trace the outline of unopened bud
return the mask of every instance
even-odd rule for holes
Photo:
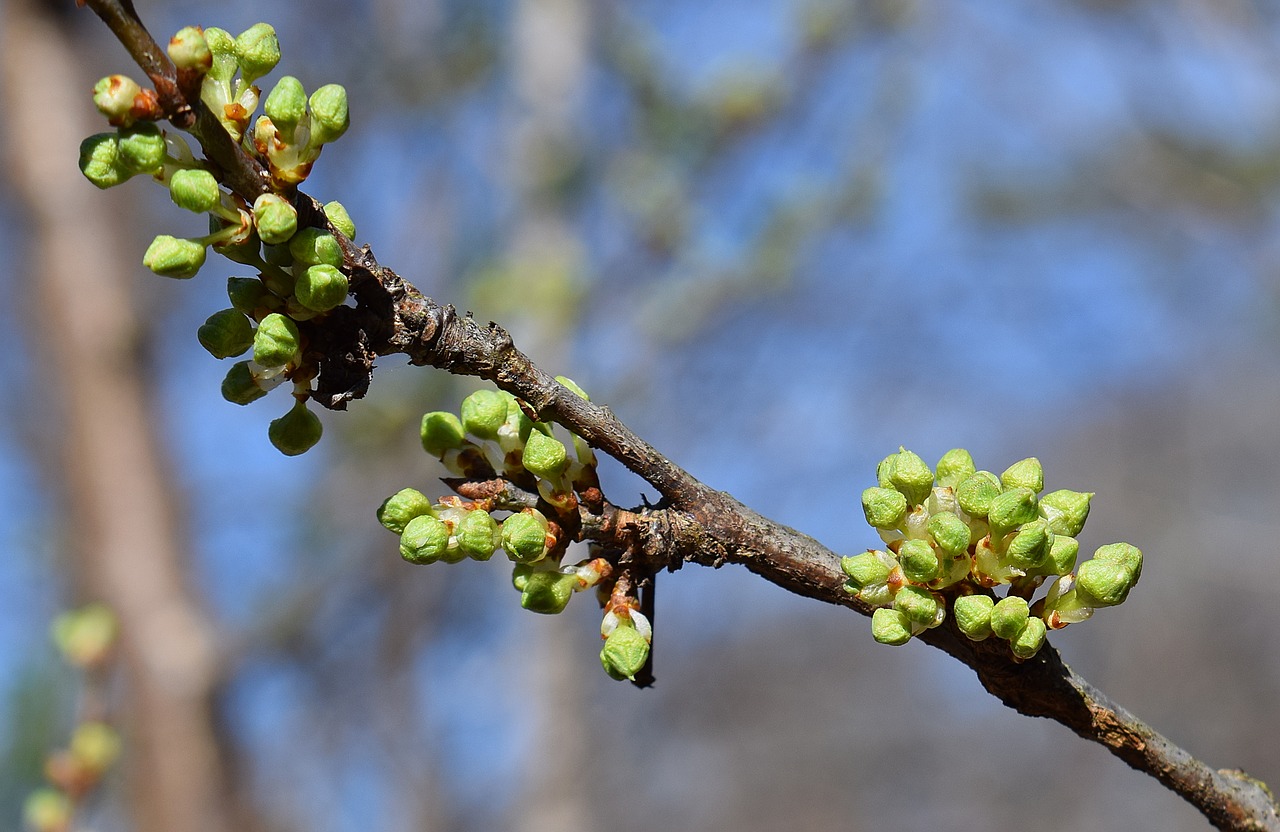
[[[249,84],[270,72],[279,63],[281,51],[275,30],[270,24],[260,22],[241,33],[235,40],[235,53],[245,82]]]
[[[1006,553],[1010,563],[1024,572],[1040,568],[1047,561],[1054,538],[1043,518],[1024,524],[1009,544]]]
[[[909,505],[913,506],[922,504],[930,495],[934,481],[933,473],[922,458],[900,446],[900,452],[893,457],[892,469],[889,476],[893,487],[905,496]]]
[[[93,100],[96,107],[108,120],[114,126],[129,126],[133,121],[132,110],[136,96],[142,92],[142,88],[129,77],[122,75],[113,75],[100,79],[93,88]]]
[[[217,81],[229,82],[239,68],[236,57],[236,47],[235,40],[226,30],[215,27],[209,27],[204,30],[206,44],[212,53],[212,64],[208,73],[209,77]]]
[[[1019,658],[1026,659],[1033,657],[1040,649],[1045,641],[1047,629],[1045,622],[1039,618],[1033,617],[1027,619],[1023,628],[1011,642],[1012,653]]]
[[[94,603],[59,615],[52,624],[51,634],[65,661],[73,666],[82,668],[97,665],[109,654],[118,634],[118,621],[113,611],[107,605]]]
[[[115,132],[96,134],[88,137],[80,144],[79,167],[84,177],[97,187],[104,190],[119,184],[134,175],[134,171],[125,166],[120,158],[118,136]]]
[[[508,400],[498,390],[482,389],[471,394],[464,399],[461,405],[461,422],[467,431],[482,439],[496,439],[499,429],[507,419],[508,411]]]
[[[939,561],[932,548],[928,542],[918,539],[912,539],[904,542],[898,552],[898,559],[907,580],[919,583],[925,583],[937,577],[939,569]]]
[[[1029,607],[1026,600],[1018,596],[1009,596],[994,604],[991,615],[991,629],[996,636],[1005,640],[1012,640],[1021,632],[1029,617]]]
[[[894,597],[893,609],[903,613],[912,622],[919,625],[932,626],[938,622],[939,605],[936,598],[929,590],[912,585],[906,585],[901,588]]]
[[[269,293],[259,278],[229,277],[227,287],[227,294],[232,307],[236,310],[246,315],[251,315],[259,308],[267,304]]]
[[[970,543],[970,528],[954,514],[948,513],[938,513],[930,517],[927,524],[927,530],[937,544],[939,548],[946,552],[953,554],[965,551]]]
[[[143,264],[157,275],[178,279],[187,279],[193,277],[206,262],[206,246],[197,240],[178,238],[167,235],[159,235],[154,239],[144,255]]]
[[[1016,462],[1004,471],[1000,476],[1001,483],[1004,489],[1026,488],[1037,494],[1044,489],[1044,477],[1043,468],[1038,458],[1032,457]]]
[[[31,832],[69,832],[73,809],[70,799],[63,793],[51,788],[43,788],[31,793],[26,799],[23,809],[24,821]]]
[[[946,452],[938,462],[936,471],[937,485],[945,487],[956,488],[962,482],[977,471],[971,455],[966,449],[957,448]]]
[[[212,66],[213,56],[202,29],[197,26],[187,26],[177,32],[170,40],[167,51],[170,58],[179,70],[191,70],[202,73],[209,71]]]
[[[323,428],[319,418],[307,408],[304,400],[296,400],[294,406],[283,416],[271,422],[268,431],[269,440],[274,447],[286,456],[295,456],[304,453],[316,444],[322,436]]]
[[[993,539],[1007,533],[1022,524],[1030,522],[1037,517],[1037,505],[1034,493],[1028,488],[1018,487],[1008,491],[1004,491],[993,499],[988,510],[987,519],[991,527]]]
[[[867,586],[883,583],[888,579],[891,573],[891,568],[875,552],[868,552],[855,556],[841,558],[841,568],[848,577],[849,588],[856,592]]]
[[[984,640],[991,635],[991,616],[996,602],[991,597],[983,594],[975,594],[957,598],[953,604],[953,613],[957,626],[966,637],[974,641]]]
[[[1080,565],[1076,573],[1076,591],[1082,602],[1089,606],[1096,607],[1114,606],[1124,601],[1140,575],[1140,565],[1135,569],[1132,564],[1119,560],[1101,558],[1095,553],[1095,557]],[[1111,545],[1125,547],[1137,553],[1137,548],[1122,544]]]
[[[349,288],[348,277],[333,266],[322,264],[308,267],[298,279],[295,285],[295,295],[302,305],[316,312],[326,312],[337,307],[345,301]]]
[[[522,466],[536,476],[552,480],[560,478],[564,473],[568,465],[568,456],[565,446],[559,440],[535,430],[530,435],[523,451]]]
[[[225,309],[211,315],[199,329],[197,334],[199,342],[210,354],[219,359],[241,355],[253,345],[254,339],[253,327],[243,313],[233,309]]]
[[[311,112],[311,145],[316,146],[332,142],[342,136],[349,127],[348,97],[345,88],[337,84],[329,84],[317,89],[311,96],[309,101]]]
[[[249,361],[242,361],[234,364],[228,371],[221,385],[221,393],[224,399],[232,403],[240,405],[246,405],[267,395],[267,390],[262,387],[252,373]]]
[[[556,572],[536,571],[529,575],[522,590],[521,607],[532,612],[546,614],[557,614],[563,611],[573,594],[577,581],[576,575]]]
[[[356,227],[344,206],[340,202],[332,201],[323,206],[324,213],[334,228],[350,240],[354,240],[356,232]]]
[[[343,263],[342,251],[335,237],[328,232],[317,228],[305,228],[298,231],[289,241],[289,251],[295,263],[307,266],[322,264],[338,267]]]
[[[386,499],[377,511],[377,519],[387,529],[397,534],[402,534],[409,521],[418,516],[432,514],[432,502],[421,492],[412,488],[404,488]]]
[[[1049,522],[1050,528],[1055,533],[1074,537],[1079,535],[1088,517],[1093,492],[1079,492],[1065,489],[1061,489],[1045,495],[1041,498],[1039,511]]]
[[[169,181],[169,188],[172,201],[181,208],[197,213],[206,213],[219,204],[221,196],[219,184],[211,172],[201,169],[182,169],[174,172]]]
[[[276,194],[268,192],[258,196],[254,203],[253,212],[259,236],[264,243],[273,245],[287,242],[297,230],[297,211],[287,200]]]
[[[642,669],[648,657],[650,649],[649,641],[632,626],[618,626],[609,634],[601,651],[600,657],[603,668],[613,678],[619,680],[633,680],[635,675]]]
[[[131,127],[119,129],[119,158],[121,164],[137,173],[157,174],[161,171],[167,155],[167,147],[161,129],[155,124],[148,122],[142,122]]]
[[[420,437],[423,449],[432,456],[441,458],[447,451],[463,447],[465,439],[463,428],[457,416],[452,413],[443,411],[427,412],[422,418],[420,430]]]
[[[115,761],[119,755],[121,747],[120,737],[113,727],[102,722],[90,721],[77,726],[70,743],[70,751],[73,757],[86,769],[96,775],[103,774]]]
[[[478,561],[487,561],[494,553],[501,541],[501,534],[499,525],[486,510],[477,509],[468,512],[455,529],[455,536],[461,551],[471,558]]]
[[[399,548],[402,559],[415,564],[424,565],[438,561],[448,548],[450,533],[448,527],[433,515],[425,514],[413,518],[407,523],[402,534]]]
[[[255,334],[253,346],[254,351],[253,360],[263,367],[272,368],[284,366],[297,359],[301,342],[301,335],[295,322],[281,313],[271,313],[264,317],[260,323]]]
[[[904,644],[911,639],[911,621],[904,613],[898,610],[886,607],[882,607],[875,610],[872,617],[872,634],[875,641],[879,643],[896,646]]]
[[[539,512],[535,510],[512,514],[501,523],[501,545],[511,560],[524,563],[533,563],[545,557],[548,551],[548,526],[546,518]]]
[[[1000,481],[993,473],[986,471],[978,471],[962,481],[956,490],[957,503],[965,513],[974,518],[986,518],[992,501],[1000,494]]]
[[[307,97],[301,81],[292,76],[282,76],[268,95],[263,105],[266,114],[286,140],[292,142],[295,128],[306,113]]]
[[[907,511],[907,498],[899,491],[887,488],[874,487],[863,490],[861,497],[862,505],[867,522],[874,528],[887,530],[899,527],[905,519]]]

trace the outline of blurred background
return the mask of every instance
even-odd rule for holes
[[[1031,4],[894,0],[368,0],[271,3],[285,72],[312,88],[339,81],[350,89],[353,129],[322,156],[305,190],[344,203],[376,255],[434,298],[501,322],[545,369],[569,375],[692,474],[845,553],[876,543],[856,506],[878,460],[902,443],[931,460],[959,444],[994,471],[1030,454],[1044,461],[1048,487],[1097,491],[1083,548],[1126,539],[1146,552],[1144,579],[1126,604],[1051,636],[1069,665],[1206,763],[1280,782],[1280,611],[1268,586],[1280,556],[1280,6],[1253,0],[1060,0]],[[704,830],[985,828],[1202,830],[1208,824],[1170,792],[1059,726],[1005,710],[959,664],[917,642],[896,650],[873,644],[866,619],[790,595],[736,568],[687,568],[659,582],[654,690],[610,682],[597,666],[599,610],[585,597],[551,619],[522,612],[501,563],[411,568],[373,517],[379,501],[405,485],[442,495],[441,469],[416,446],[420,413],[455,407],[475,383],[383,359],[369,398],[325,419],[325,441],[305,458],[283,458],[267,443],[266,424],[286,409],[278,395],[241,409],[219,397],[225,367],[196,344],[196,326],[223,306],[232,263],[215,259],[189,284],[160,280],[139,264],[150,236],[204,231],[142,180],[99,193],[74,169],[78,140],[101,128],[88,93],[98,76],[138,72],[96,18],[67,0],[1,2],[0,373],[0,826],[13,829],[49,751],[66,743],[81,686],[46,636],[58,611],[96,599],[120,615],[125,647],[108,693],[126,756],[90,804],[83,828],[110,830]],[[157,39],[191,23],[240,31],[260,19],[257,2],[136,2]],[[626,506],[653,492],[614,465],[603,470],[606,495]]]

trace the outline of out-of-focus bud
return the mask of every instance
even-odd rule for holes
[[[295,322],[286,316],[279,313],[271,313],[264,317],[260,323],[255,334],[253,346],[254,351],[253,360],[263,367],[272,368],[285,366],[297,358],[302,338]]]
[[[977,470],[971,455],[966,449],[957,448],[949,451],[942,456],[938,463],[936,472],[938,486],[955,488]]]
[[[260,22],[241,33],[235,40],[235,53],[244,81],[248,84],[265,75],[275,68],[281,58],[281,51],[275,30],[270,24]]]
[[[1004,471],[1000,476],[1001,483],[1004,489],[1026,488],[1037,494],[1044,489],[1044,477],[1043,468],[1039,460],[1033,456],[1016,462]]]
[[[70,751],[74,759],[85,769],[96,776],[100,776],[104,772],[113,764],[118,757],[121,749],[120,737],[113,727],[103,722],[91,721],[82,723],[77,727],[71,738]]]
[[[269,423],[268,436],[271,444],[285,456],[295,456],[304,453],[316,444],[322,436],[323,428],[319,418],[307,408],[304,400],[296,400],[292,408],[283,416]]]
[[[348,277],[333,266],[325,264],[309,266],[298,279],[295,285],[295,294],[299,302],[315,312],[327,312],[345,302],[349,288]]]
[[[54,621],[51,628],[51,634],[65,661],[70,665],[83,668],[99,664],[109,655],[118,635],[118,621],[113,611],[107,605],[95,603],[60,614]]]
[[[134,171],[124,165],[120,159],[118,136],[115,132],[96,134],[88,137],[80,144],[79,167],[83,175],[95,186],[104,190],[119,184],[134,175]]]
[[[586,401],[590,401],[590,398],[583,389],[570,378],[563,376],[555,376],[556,381],[570,390],[578,396]]]
[[[296,126],[306,114],[307,100],[305,89],[297,78],[286,75],[279,79],[267,97],[263,105],[264,111],[276,128],[287,141],[292,143]]]
[[[24,821],[31,832],[69,832],[73,809],[70,800],[64,793],[51,788],[43,788],[29,794],[24,804]]]
[[[956,489],[956,497],[959,507],[972,518],[986,518],[992,501],[1000,494],[1000,481],[993,473],[986,471],[978,471],[964,480]]]
[[[984,640],[991,635],[991,615],[996,602],[991,597],[981,594],[958,597],[953,604],[953,612],[957,626],[965,636],[971,640],[978,641]]]
[[[996,636],[1005,640],[1012,640],[1021,632],[1029,617],[1029,608],[1026,600],[1018,596],[1009,596],[1002,599],[994,605],[991,615],[991,629]]]
[[[1088,517],[1093,492],[1080,492],[1064,489],[1048,493],[1040,500],[1039,511],[1049,522],[1050,528],[1054,533],[1074,537],[1079,535]]]
[[[898,528],[905,519],[907,511],[907,498],[897,490],[876,487],[863,490],[861,497],[862,505],[867,522],[874,528],[887,530]]]
[[[344,206],[340,202],[332,201],[323,206],[324,213],[336,230],[337,230],[350,240],[354,240],[356,232],[356,227]]]
[[[341,266],[343,261],[342,251],[335,237],[328,232],[317,228],[305,228],[300,230],[289,240],[289,252],[296,263],[305,266],[324,264],[336,267]]]
[[[436,411],[425,413],[421,420],[420,436],[423,449],[429,454],[437,458],[442,456],[448,451],[462,447],[465,440],[463,428],[457,416],[452,413],[443,411]]]
[[[418,516],[432,514],[432,502],[421,492],[412,488],[404,488],[386,499],[377,511],[377,517],[381,525],[396,534],[402,534],[409,521]]]
[[[277,194],[268,192],[258,196],[254,203],[253,212],[259,236],[264,243],[273,245],[287,242],[297,230],[297,211],[287,200]]]
[[[168,55],[179,70],[191,70],[202,73],[209,71],[212,67],[213,55],[202,29],[197,26],[187,26],[177,32],[171,39],[167,48]]]
[[[632,626],[618,626],[609,634],[601,651],[600,657],[603,668],[613,678],[619,680],[634,680],[634,676],[642,669],[648,657],[650,649],[650,642]]]
[[[433,515],[425,514],[413,518],[407,523],[402,534],[399,550],[403,559],[411,563],[422,565],[432,563],[440,559],[447,549],[450,535],[448,527]]]
[[[912,636],[910,619],[901,611],[887,607],[882,607],[875,610],[872,617],[872,634],[875,641],[879,643],[895,646],[905,644]]]
[[[253,375],[249,361],[241,361],[233,365],[228,371],[221,385],[221,395],[229,402],[240,405],[246,405],[265,396],[268,392]]]
[[[468,512],[455,529],[455,534],[460,550],[472,559],[479,561],[487,561],[494,553],[501,541],[500,526],[487,511],[477,509]]]
[[[545,557],[549,548],[547,519],[540,512],[533,510],[510,515],[501,523],[501,545],[511,560],[524,563],[533,563]]]
[[[254,341],[254,332],[251,324],[244,314],[234,309],[225,309],[212,314],[198,330],[198,339],[202,346],[216,358],[221,359],[242,354],[252,346]]]
[[[913,539],[904,542],[898,552],[898,559],[907,580],[918,583],[923,583],[933,580],[939,573],[939,562],[932,547],[925,540]]]
[[[344,134],[349,126],[348,98],[345,88],[337,84],[329,84],[317,89],[309,99],[311,114],[311,138],[310,143],[313,147],[333,142]]]
[[[157,275],[178,279],[187,279],[193,277],[206,262],[206,247],[201,241],[174,237],[167,235],[159,235],[154,239],[144,255],[143,264]]]
[[[1020,659],[1027,659],[1032,657],[1038,652],[1045,642],[1047,628],[1045,622],[1039,618],[1031,617],[1026,622],[1023,628],[1011,642],[1012,653]]]
[[[135,97],[142,92],[142,88],[129,77],[122,75],[113,75],[100,79],[93,88],[93,99],[95,106],[108,120],[114,126],[129,126],[134,120],[132,113]]]
[[[169,187],[172,201],[181,208],[197,213],[206,213],[219,204],[221,196],[219,184],[211,172],[200,169],[184,169],[175,171],[170,178]]]

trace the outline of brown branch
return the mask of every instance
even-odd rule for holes
[[[379,265],[368,247],[358,249],[331,227],[314,201],[298,193],[300,225],[328,226],[342,242],[356,308],[340,307],[326,316],[300,324],[320,371],[313,399],[333,410],[366,393],[377,357],[401,353],[413,364],[484,378],[528,403],[541,419],[560,423],[649,482],[664,496],[663,507],[632,512],[610,507],[599,516],[582,509],[581,536],[610,542],[640,556],[650,569],[676,568],[685,561],[714,566],[736,562],[790,592],[870,614],[870,610],[844,591],[838,556],[810,537],[761,516],[733,498],[698,481],[630,430],[607,408],[580,399],[520,352],[502,326],[481,323],[425,296],[391,270]],[[1098,742],[1130,766],[1152,776],[1196,807],[1218,828],[1226,830],[1280,830],[1280,809],[1264,784],[1238,771],[1211,769],[1125,711],[1065,666],[1055,649],[1047,645],[1031,661],[1015,662],[1004,644],[969,642],[950,621],[920,638],[970,666],[988,691],[1019,713],[1057,720],[1083,738]],[[146,70],[153,58],[145,30],[116,0],[88,0]],[[264,189],[260,170],[255,174],[214,157],[230,174],[226,183],[250,202]],[[215,130],[203,130],[213,146]],[[125,24],[112,25],[123,14]]]

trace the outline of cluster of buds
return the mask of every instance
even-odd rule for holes
[[[1048,631],[1088,619],[1095,609],[1122,603],[1141,574],[1142,553],[1126,542],[1101,546],[1091,559],[1077,565],[1080,532],[1088,515],[1093,493],[1061,490],[1044,494],[1044,472],[1039,460],[1030,457],[1015,463],[999,475],[977,469],[970,454],[961,448],[946,452],[933,470],[915,453],[902,449],[882,461],[877,469],[878,486],[863,491],[862,503],[866,519],[878,532],[886,548],[842,559],[847,590],[875,609],[872,622],[873,636],[878,642],[897,645],[946,620],[948,602],[959,631],[976,642],[992,636],[1008,641],[1015,658],[1027,659],[1039,652]],[[1044,597],[1034,601],[1038,588],[1052,580]]]
[[[212,314],[198,331],[199,342],[219,360],[252,352],[252,358],[233,365],[221,386],[224,398],[239,405],[251,402],[288,380],[295,402],[284,416],[272,422],[267,433],[273,445],[288,456],[303,453],[321,439],[321,422],[306,406],[318,368],[307,356],[306,321],[321,318],[345,303],[350,289],[339,240],[327,230],[299,227],[294,187],[306,178],[324,145],[339,138],[349,126],[347,94],[340,85],[326,85],[308,96],[297,78],[282,77],[263,102],[264,113],[249,130],[261,93],[255,82],[276,67],[281,53],[274,28],[261,22],[235,37],[219,28],[186,27],[171,39],[168,53],[179,70],[199,77],[201,100],[235,141],[270,173],[271,189],[250,203],[223,189],[214,168],[198,158],[180,134],[159,128],[156,95],[120,74],[103,79],[94,87],[94,103],[116,129],[89,137],[81,145],[80,170],[97,187],[109,188],[142,173],[164,186],[177,206],[209,217],[209,234],[199,237],[156,236],[144,255],[143,264],[158,275],[180,279],[192,278],[204,264],[209,248],[258,272],[256,277],[231,277],[227,288],[231,307]],[[333,201],[323,207],[329,225],[348,238],[354,238],[355,227],[342,204]]]
[[[121,740],[115,729],[96,714],[87,713],[95,708],[85,708],[67,746],[50,753],[45,762],[45,775],[49,785],[32,792],[27,798],[24,808],[25,824],[33,832],[69,832],[78,808],[87,796],[102,780],[121,753]],[[109,608],[98,603],[61,614],[54,622],[51,634],[65,661],[85,674],[88,701],[93,688],[107,668],[113,655],[118,629],[115,617]]]

